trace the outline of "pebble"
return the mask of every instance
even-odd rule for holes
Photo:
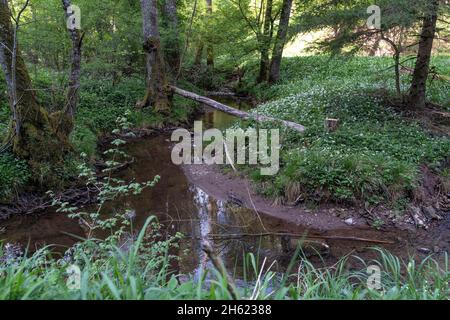
[[[432,219],[438,220],[442,220],[442,217],[437,214],[435,209],[431,206],[430,206],[422,208],[422,211],[425,215]]]
[[[423,248],[418,248],[417,250],[422,253],[425,254],[427,254],[431,253],[431,250],[427,248],[425,248],[421,247]]]
[[[352,226],[356,224],[356,222],[352,219],[354,218],[350,218],[343,221],[347,224],[347,225]]]

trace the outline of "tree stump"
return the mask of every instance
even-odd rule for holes
[[[325,123],[325,131],[329,133],[331,133],[337,131],[339,127],[339,120],[337,119],[330,118],[326,118]]]

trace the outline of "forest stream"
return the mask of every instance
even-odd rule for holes
[[[276,261],[274,268],[280,271],[284,270],[290,261],[298,240],[304,236],[304,253],[314,262],[331,265],[348,253],[370,259],[376,254],[369,248],[376,245],[384,247],[401,256],[414,255],[424,255],[433,251],[433,247],[440,245],[443,250],[448,249],[448,239],[440,238],[447,233],[442,231],[449,228],[448,219],[434,232],[390,230],[378,231],[372,228],[351,227],[338,225],[328,230],[297,224],[282,218],[249,209],[224,199],[217,199],[190,179],[184,168],[172,164],[170,135],[161,135],[131,142],[125,147],[127,152],[135,158],[135,162],[127,169],[117,174],[120,178],[130,181],[134,179],[138,182],[150,181],[157,175],[162,177],[154,188],[146,189],[142,194],[117,201],[111,206],[112,210],[134,212],[133,229],[138,231],[149,216],[155,215],[163,225],[166,232],[173,235],[177,232],[184,234],[178,254],[181,258],[177,266],[179,272],[185,274],[195,274],[209,263],[201,248],[200,243],[202,239],[209,239],[214,244],[229,270],[237,276],[242,275],[243,253],[254,253],[261,264],[265,257],[270,262]],[[29,245],[31,251],[44,245],[53,245],[56,252],[63,252],[81,238],[85,238],[85,233],[77,221],[69,218],[63,214],[51,211],[40,215],[24,216],[16,216],[0,224],[4,231],[0,237],[8,242],[19,243],[25,246]],[[207,109],[202,117],[205,127],[225,128],[235,121],[233,117],[220,112]],[[244,102],[234,102],[227,98],[226,103],[240,109],[249,109],[249,105]]]

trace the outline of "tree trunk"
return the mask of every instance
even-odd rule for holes
[[[269,53],[271,40],[271,26],[272,16],[273,0],[267,0],[267,4],[266,6],[264,22],[260,54],[261,52],[260,68],[259,70],[258,83],[260,83],[268,80],[268,71],[270,63],[269,57]]]
[[[425,16],[420,37],[418,53],[409,94],[409,103],[411,108],[416,109],[421,109],[425,107],[426,93],[426,83],[428,76],[433,43],[436,30],[436,26],[438,10],[438,0],[433,0],[431,12]]]
[[[64,156],[71,148],[68,140],[68,136],[73,126],[73,117],[67,117],[60,112],[49,115],[46,109],[39,105],[27,68],[21,55],[11,20],[11,15],[7,0],[0,0],[0,62],[6,77],[8,94],[12,111],[17,114],[13,120],[14,124],[11,128],[10,139],[12,143],[13,151],[18,157],[28,160],[34,179],[46,186],[53,186],[58,183],[55,171],[56,167],[62,168],[64,164]],[[65,130],[57,131],[57,127],[65,128]],[[74,111],[77,104],[72,104]]]
[[[172,75],[176,76],[179,71],[181,60],[180,40],[179,37],[178,24],[177,7],[176,0],[165,0],[163,8],[166,21],[167,28],[169,32],[168,39],[165,48],[166,53],[167,63],[171,70]]]
[[[280,78],[280,70],[283,51],[285,45],[289,23],[292,5],[293,0],[283,0],[282,8],[278,30],[273,51],[269,77],[269,82],[273,83],[277,82]]]
[[[66,135],[69,135],[73,128],[75,118],[76,108],[78,104],[79,98],[79,94],[81,71],[81,62],[82,54],[81,50],[82,46],[83,36],[79,30],[75,28],[71,28],[69,32],[72,43],[71,64],[71,68],[69,80],[69,85],[67,94],[66,99],[66,103],[65,107],[63,111],[64,116],[68,117],[71,121],[71,127],[61,128],[59,123],[57,129],[58,132],[64,129]],[[63,8],[66,13],[66,19],[71,18],[68,12],[68,8],[72,5],[70,0],[62,0]]]
[[[194,66],[199,69],[201,68],[202,59],[204,48],[204,43],[201,41],[198,45],[196,53],[194,62]]]
[[[206,51],[207,55],[207,65],[209,68],[213,68],[214,66],[214,50],[212,45],[210,39],[209,40],[208,38]],[[213,11],[212,4],[212,0],[206,0],[207,13],[209,17],[209,19],[211,18]],[[209,34],[208,37],[209,38],[211,37],[211,34]]]
[[[380,47],[381,37],[377,37],[374,43],[371,46],[368,55],[372,57],[373,56],[375,56]]]
[[[207,65],[209,68],[213,68],[214,66],[214,51],[212,45],[208,44],[206,51],[207,51]]]
[[[151,106],[153,107],[155,111],[160,111],[164,112],[169,110],[171,105],[170,98],[170,91],[168,88],[168,83],[165,71],[165,64],[161,48],[161,44],[158,23],[157,0],[141,0],[141,5],[143,20],[144,50],[146,54],[147,76],[147,91],[143,101],[138,102],[136,106],[140,108]]]
[[[397,51],[394,55],[394,61],[395,67],[394,65],[395,70],[395,74],[396,92],[399,97],[401,94],[401,90],[400,71],[400,53]]]

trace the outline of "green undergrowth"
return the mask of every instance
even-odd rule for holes
[[[390,59],[361,57],[343,61],[323,56],[290,58],[283,61],[282,77],[283,81],[269,88],[264,85],[253,86],[251,90],[260,99],[268,101],[256,108],[255,112],[303,124],[308,129],[303,135],[281,128],[281,169],[276,176],[260,176],[258,168],[246,168],[255,181],[260,192],[268,196],[290,202],[302,197],[316,201],[331,201],[355,203],[365,201],[373,203],[386,202],[393,204],[410,201],[420,178],[420,166],[424,164],[435,169],[450,155],[450,141],[448,137],[436,137],[416,123],[403,117],[389,105],[386,98],[379,96],[379,90],[390,91],[393,86],[392,70],[387,70],[391,63]],[[444,99],[449,91],[448,83],[434,82],[430,85],[429,97],[433,102],[443,105],[449,101]],[[340,127],[335,133],[327,133],[324,128],[325,118],[339,118]],[[441,73],[449,74],[448,57],[440,57],[433,60]],[[406,75],[403,79],[403,87],[406,91],[408,80]],[[274,124],[265,124],[268,129]]]
[[[138,110],[134,108],[137,101],[143,98],[145,91],[145,82],[142,76],[132,75],[115,83],[110,79],[99,77],[98,75],[94,78],[83,76],[81,80],[80,99],[76,116],[75,127],[70,137],[74,152],[66,159],[67,167],[61,174],[61,179],[71,179],[77,156],[82,153],[93,159],[98,158],[97,149],[98,138],[114,129],[116,119],[128,111],[131,127],[138,128],[161,128],[165,126],[180,125],[188,122],[191,116],[196,111],[197,103],[175,96],[173,100],[174,106],[169,115],[157,114],[150,109]],[[61,73],[38,67],[31,75],[40,103],[45,106],[51,112],[59,110],[64,104],[64,87],[67,82],[67,73]],[[9,199],[17,189],[18,191],[27,184],[28,178],[26,163],[21,162],[19,167],[16,162],[7,163],[11,157],[10,153],[3,155],[0,161],[0,179],[1,185],[0,198]],[[10,113],[7,100],[5,83],[1,72],[0,79],[0,141],[5,140],[10,117]],[[189,90],[194,90],[193,85],[181,79],[178,85]],[[52,168],[42,168],[43,176],[47,170]],[[17,175],[24,171],[26,172],[19,177]]]
[[[257,77],[258,66],[255,61],[247,65],[247,71],[243,80],[243,90],[250,92],[253,96],[261,101],[268,101],[307,91],[315,87],[332,88],[336,86],[353,88],[356,84],[371,91],[384,90],[393,94],[395,90],[393,60],[388,57],[334,57],[318,55],[288,58],[284,58],[281,70],[281,81],[275,85],[258,84],[254,81]],[[427,83],[427,98],[431,101],[442,106],[450,111],[450,101],[449,97],[450,87],[450,82],[437,79],[431,74]],[[432,57],[430,70],[446,78],[450,77],[449,55],[441,55]],[[402,71],[401,78],[401,92],[406,93],[411,82],[411,75]],[[410,68],[414,68],[414,61],[405,56],[406,61],[403,65]]]
[[[173,98],[174,106],[169,115],[162,115],[154,112],[149,108],[138,110],[134,108],[137,101],[143,98],[145,91],[145,84],[142,78],[132,77],[122,80],[120,83],[113,85],[110,80],[88,80],[82,81],[82,86],[80,92],[80,103],[79,110],[77,114],[76,127],[72,135],[72,141],[77,150],[82,151],[92,156],[96,148],[96,137],[108,132],[114,128],[116,118],[122,115],[127,111],[131,111],[129,117],[132,127],[137,128],[161,128],[165,126],[178,125],[188,122],[190,116],[196,109],[196,104],[177,97]]]
[[[206,270],[196,279],[192,276],[179,274],[170,269],[171,258],[168,252],[172,245],[162,241],[146,242],[142,232],[135,242],[125,250],[118,247],[109,247],[105,250],[99,244],[89,243],[89,250],[72,249],[71,256],[76,258],[76,263],[68,257],[62,259],[52,256],[47,247],[26,258],[15,257],[7,259],[8,251],[0,246],[0,300],[31,300],[48,299],[83,300],[231,300],[233,296],[225,276],[213,268]],[[405,261],[381,249],[373,249],[378,251],[376,260],[365,262],[356,257],[346,257],[330,268],[321,268],[314,265],[306,259],[291,261],[291,271],[284,274],[274,271],[273,265],[259,264],[253,254],[246,255],[246,273],[253,281],[241,280],[233,292],[239,300],[307,300],[322,299],[345,300],[390,300],[399,299],[419,300],[434,299],[447,300],[449,296],[449,287],[448,256],[438,260],[431,256],[418,263],[412,259]],[[347,266],[350,259],[356,259],[363,267],[350,270]],[[86,248],[84,243],[78,248]],[[373,274],[379,270],[379,276]]]
[[[10,201],[12,196],[18,193],[29,181],[30,177],[30,173],[26,162],[15,158],[12,154],[8,153],[2,153],[0,156],[0,202],[6,202]]]

